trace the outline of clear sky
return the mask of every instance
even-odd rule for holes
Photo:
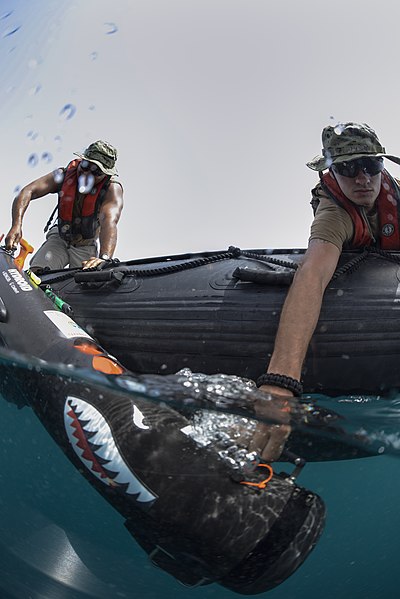
[[[10,225],[10,209],[15,189],[67,162],[91,142],[102,137],[117,146],[119,153],[118,166],[125,193],[125,207],[120,224],[116,255],[121,259],[225,248],[232,244],[244,248],[306,247],[311,218],[310,191],[317,178],[304,164],[320,151],[322,126],[348,120],[370,123],[390,153],[400,153],[399,84],[399,5],[397,0],[274,0],[0,0],[0,21],[2,181],[1,230],[6,234]],[[32,202],[25,218],[24,235],[37,248],[43,239],[43,227],[56,202],[55,195]],[[400,167],[388,163],[391,173],[400,177]]]

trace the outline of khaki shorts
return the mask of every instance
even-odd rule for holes
[[[52,270],[64,269],[67,265],[71,268],[82,268],[82,262],[98,255],[97,245],[95,241],[89,245],[74,247],[62,239],[59,235],[57,226],[50,228],[46,236],[46,240],[31,259],[30,264],[31,267],[49,268]]]

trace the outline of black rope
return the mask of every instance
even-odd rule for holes
[[[171,265],[156,268],[146,269],[137,269],[133,268],[126,269],[118,268],[118,272],[127,277],[143,277],[158,276],[191,269],[219,261],[237,258],[237,253],[235,252],[227,251],[222,253],[190,260],[190,261],[178,264],[169,264]],[[63,274],[46,280],[43,284],[52,284],[64,281],[74,277],[75,272],[82,270],[80,269],[73,269]],[[98,270],[94,268],[92,269],[87,269],[87,272]]]
[[[359,267],[365,260],[369,254],[369,250],[368,252],[365,248],[364,251],[343,265],[337,268],[334,273],[331,280],[335,280],[344,274],[348,274],[356,271]]]
[[[332,278],[333,281],[345,274],[350,274],[356,271],[369,255],[375,255],[380,258],[399,264],[400,264],[400,255],[391,253],[392,252],[375,247],[370,247],[368,246],[363,249],[362,253],[361,253],[347,262],[347,263],[336,269],[336,270]]]
[[[294,262],[279,259],[252,251],[244,251],[239,248],[231,246],[228,251],[220,253],[189,260],[188,262],[153,268],[134,268],[124,269],[118,266],[118,272],[127,277],[144,277],[159,276],[191,269],[224,260],[232,259],[236,259],[240,257],[245,257],[254,259],[293,270],[297,270],[298,264]],[[373,247],[366,247],[363,251],[335,270],[331,280],[335,280],[345,274],[349,274],[356,271],[367,258],[370,254],[374,254],[381,258],[400,264],[400,255],[394,254],[388,251]],[[82,269],[68,269],[65,273],[51,278],[47,278],[43,285],[58,283],[73,278],[76,272]],[[87,272],[98,270],[94,268],[92,269],[87,269]]]
[[[271,257],[264,254],[260,254],[254,251],[241,251],[240,254],[242,256],[255,259],[260,260],[266,263],[284,267],[293,270],[298,270],[298,264],[294,262]]]
[[[381,258],[386,259],[390,261],[395,263],[400,264],[400,254],[394,254],[387,250],[385,250],[378,248],[373,247],[371,248],[366,248],[367,252],[374,254]]]

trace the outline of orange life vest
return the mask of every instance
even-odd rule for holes
[[[382,180],[380,192],[376,201],[379,225],[379,239],[375,241],[382,249],[389,250],[400,250],[400,225],[399,221],[400,215],[399,211],[400,193],[400,188],[398,184],[385,169],[382,173]],[[367,246],[375,243],[366,219],[361,212],[359,207],[345,196],[335,179],[326,172],[321,178],[321,185],[330,198],[346,210],[352,219],[354,227],[354,235],[351,243],[351,247],[356,248]]]
[[[95,187],[88,193],[83,195],[83,201],[79,213],[74,212],[74,207],[78,197],[78,183],[77,168],[81,160],[77,159],[70,162],[65,170],[63,183],[58,195],[58,228],[60,237],[67,241],[78,235],[82,236],[83,239],[91,239],[95,237],[97,226],[97,220],[99,209],[109,185],[110,177],[106,177]]]

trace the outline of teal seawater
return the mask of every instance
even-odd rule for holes
[[[188,589],[163,572],[154,568],[123,526],[123,518],[100,497],[69,462],[44,429],[30,408],[19,409],[14,405],[0,400],[0,450],[1,470],[0,521],[1,597],[22,599],[78,599],[89,597],[159,599],[171,595],[178,599],[192,597],[227,599],[240,596],[217,585]],[[311,555],[295,574],[276,589],[259,596],[277,599],[373,599],[378,598],[395,599],[399,598],[400,572],[398,561],[400,519],[398,507],[400,492],[399,462],[396,457],[383,456],[338,462],[308,463],[298,482],[321,495],[327,506],[327,523],[322,537]]]

